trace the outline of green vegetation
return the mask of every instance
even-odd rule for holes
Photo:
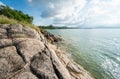
[[[33,19],[34,18],[28,15],[29,14],[24,14],[23,12],[12,9],[7,6],[2,6],[1,4],[0,9],[0,24],[21,24],[25,26],[28,26],[38,31],[39,31],[39,28],[35,26],[32,24]]]
[[[39,28],[44,29],[67,29],[69,27],[61,26],[63,27],[59,26],[47,25],[49,26],[39,26]]]
[[[49,25],[47,26],[39,26],[39,28],[44,29],[78,29],[78,27],[71,27],[61,26],[57,26]]]
[[[15,19],[19,21],[26,21],[24,22],[32,23],[33,19],[33,17],[28,15],[29,14],[25,14],[21,11],[16,10],[12,9],[7,6],[5,6],[1,5],[0,8],[0,15],[3,15],[8,17],[9,18]]]

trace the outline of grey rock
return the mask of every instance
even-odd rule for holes
[[[41,30],[41,32],[48,41],[48,42],[52,43],[57,42],[64,40],[60,37],[61,36],[55,35],[45,30]]]
[[[23,71],[25,72],[21,71],[20,73],[11,78],[12,79],[39,79],[37,77],[30,72]]]
[[[40,53],[36,55],[32,58],[31,62],[31,66],[30,66],[33,73],[39,77],[41,79],[58,79],[54,71],[54,69],[49,55],[47,55],[47,53],[50,54],[48,52],[44,51],[40,52],[38,52]]]
[[[12,40],[10,39],[0,39],[0,45],[1,49],[3,47],[9,46],[12,46]]]
[[[10,24],[0,24],[0,28],[7,29]]]
[[[56,72],[59,79],[71,79],[71,77],[67,69],[66,68],[61,62],[54,51],[55,50],[49,49],[51,52],[51,54],[52,62]]]
[[[19,51],[21,55],[23,55],[24,58],[26,62],[29,62],[32,57],[36,54],[40,52],[41,52],[42,49],[44,49],[44,45],[43,42],[41,42],[35,39],[28,39],[25,41],[23,41],[16,45],[16,46]]]
[[[6,29],[0,28],[0,33],[7,33]]]
[[[16,51],[16,48],[14,46],[10,46],[8,47],[7,47],[0,49],[0,79],[5,79],[16,72],[22,68],[23,68],[23,67],[25,64],[22,59],[18,54]]]

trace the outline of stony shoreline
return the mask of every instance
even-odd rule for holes
[[[1,24],[0,27],[0,67],[0,79],[94,79],[88,72],[79,65],[77,64],[65,54],[65,52],[59,49],[54,45],[49,42],[48,41],[42,33],[35,30],[29,27],[20,25],[18,24]],[[51,40],[51,34],[50,36],[48,36]],[[52,36],[54,38],[55,38],[52,34]],[[56,41],[56,39],[53,40]]]

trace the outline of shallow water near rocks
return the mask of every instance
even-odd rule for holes
[[[120,29],[62,29],[58,30],[47,30],[50,32],[54,34],[61,35],[64,39],[65,40],[63,44],[64,44],[63,46],[68,52],[72,54],[72,56],[76,62],[80,64],[81,65],[95,77],[95,79],[120,79]]]

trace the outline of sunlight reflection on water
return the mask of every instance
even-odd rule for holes
[[[77,63],[81,64],[84,68],[90,72],[96,79],[120,79],[120,29],[65,29],[67,30],[63,29],[64,30],[60,29],[62,30],[47,30],[55,34],[61,35],[65,40],[64,42],[65,42],[64,46],[67,46],[67,51],[70,52]]]

